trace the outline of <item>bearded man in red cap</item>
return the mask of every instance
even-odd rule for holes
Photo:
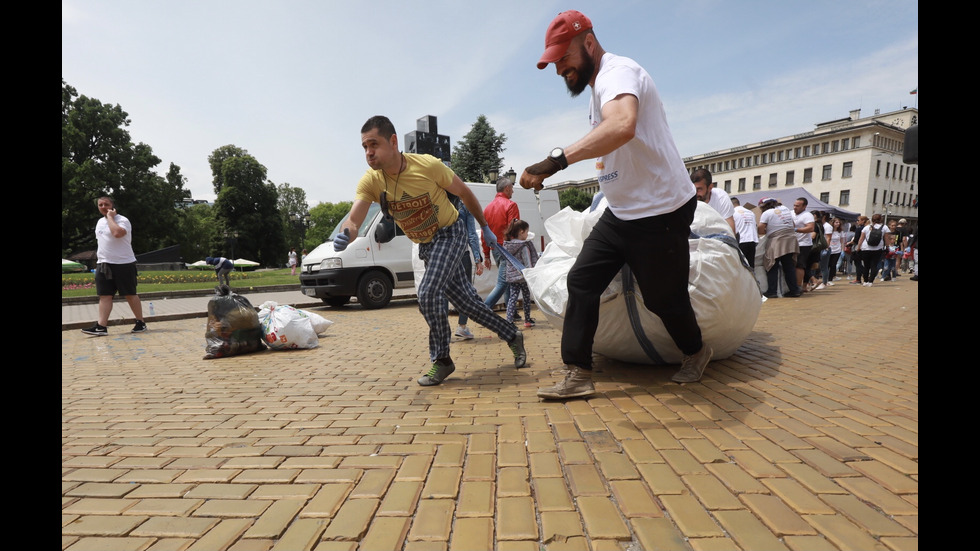
[[[713,353],[704,343],[688,291],[690,255],[688,239],[697,204],[696,191],[672,137],[658,91],[650,75],[632,59],[605,52],[594,34],[592,22],[578,11],[564,11],[553,20],[546,31],[544,52],[537,65],[540,70],[552,62],[573,98],[591,86],[590,131],[573,144],[554,148],[545,160],[525,168],[520,180],[521,187],[541,190],[545,179],[575,162],[595,159],[599,186],[609,204],[584,244],[567,277],[568,301],[564,319],[561,349],[565,378],[555,386],[537,390],[540,398],[561,399],[595,394],[592,378],[592,349],[598,324],[600,295],[625,264],[629,266],[642,294],[645,307],[658,316],[683,356],[681,367],[671,380],[682,383],[698,382]]]

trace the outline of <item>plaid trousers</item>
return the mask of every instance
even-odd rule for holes
[[[461,219],[438,230],[430,243],[419,243],[419,257],[425,264],[426,269],[418,288],[419,309],[429,328],[429,343],[430,361],[450,357],[451,329],[448,318],[448,301],[452,302],[458,310],[472,320],[495,333],[503,340],[508,342],[516,336],[517,329],[491,310],[478,295],[463,265],[462,256],[466,251],[466,230]]]

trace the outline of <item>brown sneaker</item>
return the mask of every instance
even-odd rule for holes
[[[591,371],[575,366],[566,365],[564,368],[564,380],[554,386],[540,389],[537,392],[537,396],[546,399],[562,399],[595,395],[595,390],[592,378]]]
[[[678,383],[684,383],[697,382],[701,377],[706,366],[711,359],[713,351],[709,346],[703,345],[701,350],[696,354],[689,356],[684,356],[680,369],[674,375],[671,380]]]

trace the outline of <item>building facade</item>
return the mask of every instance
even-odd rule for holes
[[[906,218],[911,223],[918,221],[918,165],[903,163],[904,130],[917,123],[918,109],[906,107],[900,110],[861,118],[861,109],[850,111],[849,117],[816,124],[814,130],[788,136],[687,157],[683,159],[689,173],[703,167],[711,171],[714,183],[732,196],[769,189],[803,188],[825,203],[870,216],[877,213],[889,218]],[[597,178],[562,182],[547,187],[559,191],[573,187],[594,195],[599,189]]]
[[[715,184],[731,195],[775,189],[802,187],[823,202],[866,215],[881,214],[887,218],[906,218],[911,223],[918,220],[918,166],[903,163],[903,149],[905,129],[917,123],[917,108],[905,108],[861,118],[859,110],[850,111],[849,117],[817,124],[814,130],[793,135],[688,157],[683,160],[689,172],[702,167],[710,170]]]

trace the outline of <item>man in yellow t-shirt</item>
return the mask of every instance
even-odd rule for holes
[[[515,368],[525,367],[526,359],[522,333],[495,313],[480,299],[462,263],[462,256],[466,253],[467,231],[453,201],[461,201],[481,225],[485,242],[496,242],[496,238],[488,226],[479,201],[467,185],[438,159],[430,155],[403,153],[398,150],[398,139],[393,124],[386,116],[370,117],[361,130],[361,139],[369,169],[360,179],[349,216],[334,241],[335,250],[343,250],[354,241],[372,203],[379,202],[386,217],[390,215],[409,238],[419,244],[419,256],[427,268],[418,289],[419,308],[429,327],[429,350],[432,366],[417,382],[423,386],[438,385],[455,370],[450,354],[451,329],[448,319],[448,299],[457,309],[507,342],[514,356]]]

